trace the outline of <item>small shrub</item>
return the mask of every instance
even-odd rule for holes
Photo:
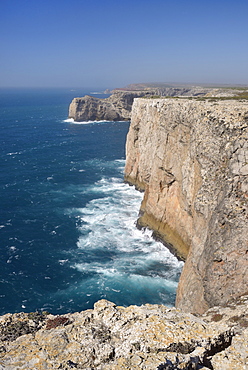
[[[220,321],[223,317],[223,315],[221,314],[214,314],[212,317],[212,321],[216,322]]]
[[[7,325],[2,327],[0,331],[0,339],[3,341],[13,341],[17,339],[19,337],[26,334],[29,334],[35,331],[35,328],[30,327],[27,321],[15,321],[17,322],[12,322],[7,324]]]
[[[243,316],[234,316],[229,320],[232,322],[234,322],[238,324],[242,327],[247,328],[248,326],[248,320]]]
[[[182,354],[188,354],[194,351],[196,347],[196,344],[192,342],[179,342],[177,343],[171,343],[165,350],[165,352],[176,352]]]
[[[62,316],[58,316],[53,319],[49,319],[47,322],[46,326],[46,330],[49,330],[57,327],[60,326],[69,324],[69,318]]]
[[[41,312],[35,311],[37,312],[32,312],[28,313],[28,319],[34,321],[36,323],[38,323],[44,321],[46,317],[49,313],[45,311]]]

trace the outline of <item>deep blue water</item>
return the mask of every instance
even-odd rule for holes
[[[92,308],[95,301],[105,298],[119,305],[154,303],[174,304],[176,287],[182,264],[161,244],[152,240],[150,231],[142,232],[135,227],[142,195],[133,188],[123,183],[123,172],[125,161],[125,142],[129,122],[95,122],[76,124],[67,119],[69,103],[73,97],[82,96],[90,91],[65,89],[55,90],[0,90],[0,118],[1,136],[0,159],[1,163],[0,182],[0,248],[1,254],[0,265],[0,315],[9,312],[44,310],[54,313],[62,313]]]

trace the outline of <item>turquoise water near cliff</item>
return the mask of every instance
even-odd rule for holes
[[[105,298],[119,305],[154,303],[174,304],[176,287],[182,265],[162,244],[153,240],[150,231],[140,231],[135,226],[142,194],[123,182],[123,172],[125,161],[125,142],[129,122],[95,122],[76,124],[67,119],[68,105],[73,97],[82,96],[90,91],[63,89],[57,90],[3,89],[0,92],[0,116],[1,138],[0,158],[1,162],[0,183],[0,249],[1,253],[0,266],[0,315],[9,312],[44,310],[54,313],[62,313],[92,308],[95,301]]]

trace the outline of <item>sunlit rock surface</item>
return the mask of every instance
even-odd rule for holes
[[[85,121],[98,121],[102,120],[111,121],[125,121],[130,120],[132,104],[134,99],[135,98],[146,95],[150,95],[150,93],[142,92],[119,92],[117,91],[109,97],[104,99],[100,99],[92,96],[87,95],[83,97],[74,98],[71,103],[69,107],[69,113],[68,117],[73,119],[78,122]]]
[[[104,300],[99,301],[95,304],[94,309],[61,316],[35,313],[27,314],[23,313],[3,315],[0,319],[0,368],[9,370],[26,369],[104,369],[118,370],[131,369],[208,369],[221,370],[246,369],[248,359],[247,344],[248,337],[247,296],[230,304],[225,308],[213,308],[201,317],[186,313],[174,308],[170,308],[160,305],[152,305],[121,307],[117,307],[114,303]],[[172,367],[164,367],[168,363]]]
[[[155,235],[172,247],[181,258],[187,258],[180,280],[177,295],[177,306],[188,312],[202,313],[210,307],[224,304],[233,297],[237,297],[247,292],[248,272],[248,234],[247,211],[248,183],[248,102],[231,100],[198,101],[183,98],[167,99],[134,99],[130,129],[127,137],[125,179],[145,191],[138,223],[141,227],[149,227],[155,231]]]

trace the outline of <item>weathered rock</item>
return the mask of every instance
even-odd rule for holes
[[[141,227],[150,227],[159,238],[176,249],[178,255],[183,258],[187,258],[180,280],[177,295],[177,306],[191,312],[202,313],[208,308],[217,305],[223,305],[232,297],[237,297],[247,292],[248,272],[248,227],[247,223],[248,171],[248,103],[231,100],[211,102],[178,98],[174,99],[134,99],[131,124],[127,139],[125,176],[126,180],[145,191],[138,223]]]
[[[130,84],[123,88],[117,88],[113,91],[152,91],[153,95],[166,96],[203,96],[209,93],[211,94],[213,92],[212,96],[220,90],[222,95],[226,96],[226,94],[230,95],[230,88],[227,89],[225,88],[216,89],[212,87],[200,86],[193,85],[187,84],[186,85],[161,83],[140,83],[136,84]],[[237,94],[237,89],[235,89],[235,94]]]
[[[76,122],[85,121],[97,121],[101,120],[116,121],[130,120],[132,105],[134,98],[152,94],[149,92],[117,92],[117,91],[109,97],[104,99],[101,99],[87,95],[81,98],[74,98],[71,103],[69,107],[69,118],[73,118]]]
[[[78,97],[73,99],[69,107],[69,118],[73,118],[76,122],[85,121],[97,121],[104,120],[115,121],[130,120],[131,116],[131,111],[134,98],[142,97],[161,96],[203,96],[207,94],[214,97],[214,94],[218,94],[222,96],[227,96],[227,94],[233,96],[233,90],[218,89],[206,88],[198,86],[176,87],[177,86],[165,87],[154,84],[150,87],[146,84],[135,84],[123,89],[115,89],[110,97],[103,99],[101,99],[87,95],[83,97]],[[234,90],[236,94],[238,90]]]
[[[163,369],[207,369],[222,370],[245,369],[248,360],[247,343],[248,328],[247,305],[248,297],[243,297],[240,301],[225,308],[213,308],[202,317],[197,317],[191,314],[184,313],[175,308],[170,308],[160,305],[151,305],[147,304],[143,306],[118,307],[113,303],[103,300],[96,303],[93,310],[88,310],[63,316],[41,315],[34,320],[30,314],[21,313],[12,315],[8,314],[0,317],[0,369],[16,370],[25,369],[88,369],[125,370],[144,369],[148,370]],[[27,327],[36,328],[31,333],[25,334],[19,333],[19,337],[7,338],[3,334],[9,325],[19,327],[24,321]]]

